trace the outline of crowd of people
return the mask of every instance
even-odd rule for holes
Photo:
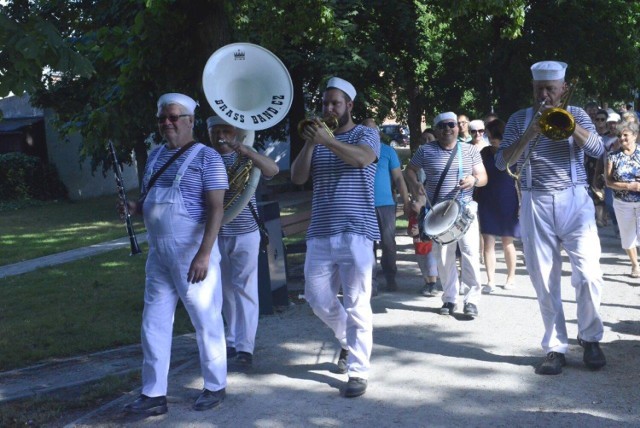
[[[475,120],[448,110],[437,115],[403,172],[397,153],[383,141],[373,118],[355,124],[352,114],[357,92],[351,83],[338,77],[329,79],[322,95],[323,115],[337,118],[337,127],[332,130],[317,120],[310,121],[301,131],[305,144],[291,165],[291,182],[300,186],[313,179],[311,222],[306,233],[305,298],[316,316],[332,330],[338,345],[336,371],[348,375],[342,394],[347,398],[365,394],[371,370],[370,358],[373,346],[373,317],[370,299],[377,294],[377,245],[381,252],[380,266],[387,291],[396,291],[396,218],[399,202],[409,222],[407,232],[413,238],[416,260],[424,282],[418,292],[428,297],[441,296],[440,315],[454,315],[462,294],[462,313],[471,319],[479,316],[481,295],[515,287],[516,241],[521,241],[527,269],[537,295],[544,328],[541,343],[545,356],[535,373],[546,375],[561,374],[569,344],[561,293],[562,249],[569,255],[577,304],[578,342],[584,349],[584,364],[595,371],[607,363],[600,345],[604,329],[599,310],[603,286],[598,229],[613,221],[631,264],[630,277],[640,277],[637,253],[640,219],[640,150],[636,142],[640,128],[635,112],[614,112],[591,102],[583,108],[566,105],[566,63],[544,60],[532,66],[532,106],[513,113],[506,122],[494,115]],[[219,405],[225,398],[227,363],[252,366],[258,322],[257,266],[261,221],[255,210],[255,196],[232,221],[222,225],[224,204],[229,197],[227,171],[240,155],[250,158],[266,180],[279,173],[276,162],[243,144],[243,132],[216,115],[207,120],[210,144],[195,143],[193,133],[196,101],[183,94],[171,93],[161,96],[157,104],[157,123],[165,143],[151,152],[145,171],[140,200],[128,202],[129,213],[143,215],[149,242],[141,338],[143,343],[142,394],[124,410],[145,415],[163,414],[168,411],[166,398],[173,318],[178,300],[182,300],[196,330],[204,386],[193,407],[201,411]],[[548,108],[562,106],[574,120],[574,127],[561,137],[551,137],[542,129],[540,117]],[[507,277],[501,285],[496,282],[496,241],[500,237]]]

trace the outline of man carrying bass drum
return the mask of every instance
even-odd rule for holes
[[[432,206],[445,201],[453,203],[455,198],[461,204],[461,213],[468,210],[474,217],[467,231],[456,241],[445,244],[434,242],[433,250],[438,264],[438,271],[444,291],[442,297],[443,305],[440,311],[441,315],[453,315],[457,307],[456,301],[459,289],[458,272],[456,264],[456,245],[460,246],[461,254],[462,282],[469,287],[464,296],[464,315],[474,319],[478,314],[478,303],[481,293],[481,282],[479,248],[479,227],[476,215],[477,205],[472,200],[473,188],[483,186],[487,183],[487,175],[480,154],[475,146],[457,142],[459,130],[456,113],[446,112],[438,115],[434,120],[434,124],[436,140],[419,147],[407,167],[406,173],[408,184],[412,194],[417,197],[426,195]],[[418,179],[418,173],[422,169],[427,177],[424,185]]]

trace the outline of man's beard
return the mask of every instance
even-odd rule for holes
[[[341,116],[338,117],[338,128],[340,128],[344,126],[349,122],[350,118],[350,114],[348,111],[344,111],[346,112]]]

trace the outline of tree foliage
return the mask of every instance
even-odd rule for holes
[[[10,0],[2,7],[0,17],[0,94],[29,92],[39,105],[56,110],[61,132],[79,131],[84,137],[83,154],[94,160],[94,166],[109,168],[105,147],[107,138],[116,141],[124,160],[134,148],[139,161],[144,161],[150,135],[154,130],[155,101],[161,92],[181,91],[200,101],[198,136],[204,137],[202,121],[211,111],[202,92],[202,71],[208,57],[220,46],[235,41],[254,42],[274,52],[288,68],[294,84],[294,103],[288,118],[294,125],[307,114],[319,112],[322,86],[328,77],[336,74],[353,82],[358,91],[354,116],[357,121],[367,117],[390,118],[410,126],[413,148],[418,144],[420,126],[440,111],[451,110],[477,118],[493,110],[505,118],[514,111],[531,103],[530,64],[541,59],[558,59],[569,63],[569,75],[581,78],[575,105],[594,98],[602,103],[634,98],[638,82],[640,4],[623,0],[488,0],[480,2],[469,0],[231,0],[114,0],[109,2],[90,0]],[[292,125],[292,157],[301,144]]]

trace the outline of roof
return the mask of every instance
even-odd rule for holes
[[[0,121],[0,133],[5,133],[18,131],[20,129],[34,124],[41,121],[45,121],[43,117],[37,116],[39,117],[6,118]]]

